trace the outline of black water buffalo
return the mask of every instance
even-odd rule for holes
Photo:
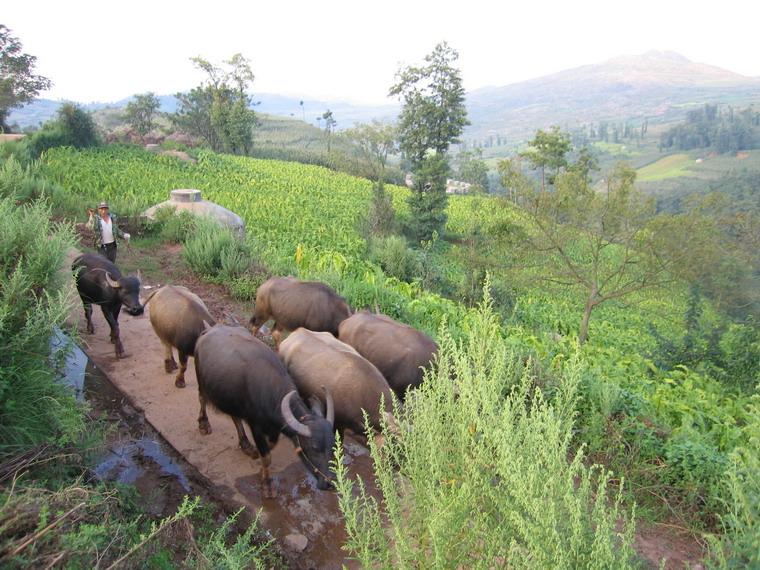
[[[380,371],[399,398],[403,400],[407,389],[418,386],[422,381],[424,372],[437,352],[438,346],[432,339],[423,333],[407,325],[398,322],[384,315],[360,311],[342,322],[339,328],[339,339],[355,348],[357,352],[375,365]]]
[[[200,335],[195,348],[195,365],[199,388],[200,412],[198,420],[200,433],[207,434],[211,432],[206,412],[207,401],[232,418],[238,434],[241,449],[255,459],[257,454],[246,436],[242,422],[247,422],[261,458],[263,496],[271,498],[275,495],[268,469],[271,461],[270,448],[275,445],[281,432],[292,440],[306,468],[315,475],[319,489],[328,489],[334,476],[330,466],[334,444],[333,420],[334,415],[332,398],[327,394],[327,412],[323,417],[321,405],[314,405],[310,410],[298,394],[294,383],[277,355],[261,341],[253,337],[245,328],[216,325]]]
[[[205,329],[204,322],[214,326],[215,321],[201,299],[185,287],[168,285],[159,289],[146,301],[146,305],[150,304],[149,308],[150,322],[156,334],[162,342],[166,350],[165,365],[166,373],[177,369],[177,364],[173,356],[173,348],[177,349],[180,366],[175,381],[175,386],[180,388],[185,387],[185,374],[188,358],[194,354],[197,339]]]
[[[324,283],[303,281],[290,277],[274,277],[263,283],[257,290],[254,312],[249,325],[255,336],[260,327],[270,319],[275,320],[272,335],[278,348],[283,330],[292,331],[300,326],[315,331],[327,331],[337,336],[339,323],[350,316],[351,312],[345,300]]]
[[[133,316],[141,315],[144,309],[139,300],[140,286],[140,281],[138,277],[129,276],[123,277],[117,267],[104,256],[93,253],[87,253],[77,257],[73,262],[72,269],[74,273],[77,289],[82,300],[89,334],[94,334],[94,327],[92,321],[92,304],[100,305],[104,316],[111,329],[111,341],[115,346],[116,357],[121,358],[125,356],[124,349],[121,342],[118,321],[120,310],[123,305],[127,313]]]
[[[365,426],[363,410],[367,412],[369,427],[379,431],[381,424],[381,414],[392,412],[392,393],[387,382],[378,369],[351,347],[326,332],[315,332],[299,327],[283,341],[279,353],[303,398],[324,398],[324,386],[334,397],[335,428],[342,434],[344,429],[349,429],[360,438],[365,437]],[[386,416],[390,423],[394,423],[391,417]],[[381,412],[381,400],[385,406]]]

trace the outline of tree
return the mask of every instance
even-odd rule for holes
[[[6,120],[12,109],[23,105],[33,100],[39,92],[49,88],[53,84],[50,80],[33,72],[37,57],[22,52],[22,45],[18,39],[11,35],[11,30],[4,25],[0,24],[0,132],[7,130]]]
[[[555,126],[548,132],[538,129],[533,140],[528,143],[529,149],[521,154],[523,158],[527,159],[535,169],[541,169],[541,190],[545,191],[546,181],[552,186],[556,177],[562,169],[568,167],[568,162],[566,156],[570,151],[572,147],[569,135],[561,131],[559,127]],[[550,170],[550,174],[547,181],[546,169]]]
[[[253,138],[253,129],[256,124],[256,116],[251,107],[251,99],[246,92],[249,84],[253,82],[254,78],[249,61],[240,54],[236,54],[223,63],[232,68],[227,71],[214,65],[200,57],[191,58],[194,64],[208,75],[207,80],[188,94],[176,94],[180,104],[179,110],[172,118],[175,125],[191,134],[198,136],[205,140],[214,151],[238,154],[248,154],[251,150]]]
[[[320,117],[324,121],[326,137],[327,137],[327,151],[329,155],[331,148],[331,135],[337,125],[337,121],[334,119],[332,111],[328,110]]]
[[[426,66],[406,66],[397,72],[396,82],[391,88],[389,94],[400,98],[404,104],[399,119],[399,147],[410,162],[414,178],[414,190],[409,200],[413,223],[412,230],[417,240],[429,240],[435,233],[442,234],[446,219],[446,180],[450,171],[446,155],[450,145],[459,141],[459,137],[468,123],[460,71],[452,65],[458,58],[458,53],[445,42],[439,44],[425,58]]]
[[[38,157],[41,153],[50,148],[61,146],[72,146],[76,148],[84,148],[99,145],[100,141],[95,123],[91,115],[76,104],[68,102],[63,104],[58,111],[56,119],[49,121],[38,131],[33,134],[30,140],[30,148],[33,155]]]
[[[538,191],[525,179],[517,185],[521,192],[520,201],[531,224],[521,244],[524,257],[533,262],[542,279],[551,283],[584,291],[585,301],[578,337],[581,344],[587,340],[590,319],[595,308],[606,302],[627,297],[650,289],[667,287],[682,278],[688,278],[705,265],[701,250],[711,250],[712,233],[699,216],[688,213],[677,215],[656,214],[653,200],[645,196],[634,187],[636,171],[621,162],[608,174],[606,189],[601,192],[595,191],[582,172],[570,170],[556,175],[554,192]]]
[[[153,129],[153,119],[160,107],[160,102],[154,93],[148,92],[144,94],[136,95],[133,100],[128,103],[126,108],[125,117],[130,126],[136,130],[142,137]]]
[[[372,123],[360,123],[343,133],[346,138],[353,142],[370,165],[374,179],[383,182],[385,177],[385,169],[389,155],[396,154],[398,149],[397,138],[397,129],[395,125],[373,119]]]
[[[470,183],[474,192],[487,192],[489,187],[488,174],[488,167],[482,159],[482,152],[479,148],[474,151],[468,151],[460,152],[457,157],[458,163],[458,167],[456,176],[458,180]]]

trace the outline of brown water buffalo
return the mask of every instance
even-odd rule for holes
[[[166,351],[165,364],[166,373],[177,369],[177,364],[173,356],[173,348],[177,349],[180,365],[175,381],[175,386],[181,388],[185,387],[185,373],[189,357],[194,355],[196,341],[204,330],[204,322],[214,326],[215,321],[201,299],[185,287],[168,285],[157,290],[146,302],[150,302],[150,322],[156,334],[164,345]]]
[[[94,327],[92,321],[92,304],[99,305],[111,331],[110,338],[115,347],[116,358],[123,358],[125,354],[121,340],[118,319],[122,305],[129,315],[136,316],[141,315],[144,311],[144,307],[140,303],[140,281],[138,277],[129,276],[124,277],[116,266],[104,256],[93,253],[87,253],[79,256],[71,263],[78,292],[83,303],[88,333],[94,335]]]
[[[272,335],[278,348],[283,330],[292,331],[301,326],[314,331],[327,331],[337,336],[340,322],[347,318],[351,313],[346,301],[331,288],[324,283],[302,281],[292,277],[274,277],[263,283],[257,290],[254,312],[250,320],[250,327],[255,337],[260,327],[270,319],[275,320]]]
[[[366,410],[371,428],[379,431],[381,424],[381,400],[384,400],[384,412],[390,413],[392,409],[392,393],[386,381],[378,369],[351,347],[343,343],[327,332],[315,332],[299,327],[282,342],[279,353],[302,397],[325,399],[324,386],[334,398],[335,428],[342,434],[346,427],[361,439],[366,434],[362,410]]]
[[[198,382],[200,406],[199,429],[202,434],[210,433],[211,429],[206,412],[206,404],[210,403],[222,412],[231,416],[237,432],[241,449],[253,458],[258,455],[244,432],[243,422],[247,423],[261,458],[263,496],[271,498],[275,495],[268,469],[271,461],[270,450],[282,433],[292,440],[305,466],[316,478],[319,489],[328,489],[334,477],[330,464],[335,439],[333,429],[334,407],[330,393],[326,394],[327,412],[322,416],[322,406],[315,405],[310,410],[298,394],[295,385],[278,356],[262,342],[251,335],[245,328],[217,325],[208,329],[198,338],[195,349],[195,365]]]
[[[417,386],[422,382],[424,371],[438,350],[437,344],[425,334],[407,325],[398,322],[386,316],[362,311],[355,314],[341,323],[339,329],[339,339],[354,348],[364,357],[378,368],[399,398],[404,399],[406,390]]]

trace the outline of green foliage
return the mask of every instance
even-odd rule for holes
[[[468,122],[460,71],[452,65],[458,58],[457,52],[442,41],[425,59],[428,65],[421,67],[408,66],[397,73],[397,83],[391,87],[390,94],[399,96],[403,101],[404,105],[399,118],[399,147],[410,162],[415,178],[415,189],[409,200],[411,215],[410,229],[415,241],[430,240],[434,231],[443,236],[446,222],[446,181],[449,171],[446,153],[451,144],[456,142]]]
[[[667,149],[672,148],[680,150],[688,150],[700,148],[711,148],[720,153],[735,152],[739,150],[747,150],[757,148],[760,143],[760,113],[749,107],[742,110],[736,110],[730,106],[721,113],[718,109],[718,105],[705,104],[704,107],[689,111],[686,119],[683,123],[669,129],[661,134],[660,141],[660,146]]]
[[[457,160],[458,164],[456,174],[457,180],[463,181],[472,184],[471,192],[489,192],[488,166],[482,159],[482,152],[479,148],[477,152],[464,151],[459,153]]]
[[[396,140],[397,132],[395,125],[385,123],[375,120],[369,124],[358,124],[342,133],[344,137],[353,142],[371,165],[373,170],[373,178],[382,183],[385,179],[385,172],[388,156],[396,153],[398,149]]]
[[[711,543],[714,565],[721,568],[754,568],[760,566],[760,399],[756,395],[753,402],[749,407],[749,421],[744,429],[746,433],[746,444],[739,447],[732,453],[731,464],[724,482],[729,494],[727,514],[722,518],[725,534],[720,540],[714,539]]]
[[[383,183],[379,181],[373,184],[372,197],[369,211],[365,218],[360,223],[362,227],[362,233],[369,238],[373,236],[387,236],[393,234],[397,225],[392,195],[386,191]]]
[[[37,57],[22,52],[22,45],[18,38],[11,35],[11,30],[6,26],[0,23],[0,133],[7,129],[6,120],[11,110],[32,101],[40,91],[48,89],[51,85],[51,81],[44,77],[33,73]]]
[[[552,185],[562,169],[568,168],[567,155],[572,147],[569,135],[561,131],[557,125],[548,132],[539,129],[536,133],[534,139],[528,142],[529,149],[520,155],[529,161],[534,169],[540,169],[542,178],[542,191],[546,182]],[[545,176],[549,169],[549,177]]]
[[[408,398],[403,409],[395,408],[397,427],[383,426],[384,445],[370,444],[381,501],[370,495],[361,479],[351,480],[342,462],[342,446],[338,444],[335,464],[340,506],[345,518],[349,551],[363,567],[418,567],[449,568],[461,566],[527,568],[627,568],[633,566],[632,538],[633,528],[632,515],[621,508],[619,494],[610,494],[610,474],[600,467],[586,467],[582,450],[570,453],[580,368],[576,362],[558,384],[550,404],[535,387],[535,378],[502,337],[487,297],[480,310],[467,321],[465,339],[459,344],[442,332],[437,362],[421,388]]]
[[[146,92],[148,93],[136,95],[133,100],[129,101],[125,110],[125,117],[127,121],[133,129],[143,136],[152,130],[154,118],[160,107],[160,101],[153,92]]]
[[[75,401],[73,393],[55,382],[55,372],[49,361],[51,335],[54,327],[61,326],[71,307],[72,299],[67,298],[62,287],[62,279],[71,277],[59,275],[66,253],[73,243],[72,229],[67,226],[58,226],[50,223],[50,209],[41,202],[18,208],[11,199],[1,198],[0,203],[0,274],[0,453],[7,453],[46,441],[70,441],[76,438],[83,428],[81,411]]]
[[[460,71],[453,65],[460,55],[445,42],[436,45],[433,51],[424,57],[427,65],[421,67],[409,66],[399,70],[396,75],[396,84],[391,87],[389,94],[400,97],[404,104],[399,119],[399,132],[400,148],[412,165],[413,172],[423,162],[430,151],[441,155],[445,154],[452,143],[456,143],[464,128],[469,124],[465,103],[465,95]]]
[[[414,187],[408,199],[410,217],[407,226],[407,230],[415,242],[419,242],[432,239],[434,233],[440,236],[443,234],[447,218],[446,208],[448,200],[446,192],[446,180],[450,169],[444,155],[435,154],[427,157],[420,162],[414,174]]]
[[[195,221],[194,231],[185,242],[182,253],[183,258],[196,273],[209,277],[220,277],[224,279],[230,279],[241,276],[250,268],[252,263],[250,253],[244,242],[237,238],[230,229],[220,226],[215,222],[201,218]]]
[[[248,85],[253,82],[254,77],[249,61],[240,54],[234,54],[230,60],[224,62],[230,69],[226,71],[199,57],[191,58],[194,64],[208,75],[207,81],[187,94],[178,93],[179,109],[172,119],[175,125],[189,134],[202,138],[214,151],[236,154],[249,154],[252,144],[252,132],[256,122],[255,113],[250,108],[251,101],[247,93]]]
[[[155,217],[155,223],[159,230],[160,237],[164,240],[174,243],[184,243],[196,229],[197,218],[193,214],[186,210],[177,213],[175,208],[171,207],[163,207],[156,210]]]
[[[79,149],[98,146],[100,142],[95,123],[90,114],[74,103],[65,103],[59,109],[56,119],[45,124],[42,129],[33,134],[29,143],[31,151],[36,158],[44,152],[52,148],[63,146],[71,146]]]
[[[279,560],[272,555],[270,547],[274,543],[273,539],[266,540],[261,529],[258,515],[243,533],[233,533],[232,528],[243,510],[243,507],[230,516],[217,528],[211,533],[196,556],[191,556],[187,561],[188,567],[201,569],[228,570],[238,570],[254,568],[262,570],[279,566]],[[231,535],[235,540],[230,544]]]
[[[387,275],[391,276],[403,281],[411,282],[418,278],[422,272],[420,256],[417,252],[409,248],[405,239],[399,236],[390,236],[383,238],[375,238],[370,245],[370,259],[379,265]]]

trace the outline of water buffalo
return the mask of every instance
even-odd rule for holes
[[[292,440],[306,468],[315,475],[319,489],[328,489],[334,476],[330,466],[334,444],[333,420],[334,408],[331,396],[326,394],[327,412],[323,415],[321,406],[314,405],[310,410],[298,394],[294,383],[277,355],[261,341],[253,337],[245,328],[217,325],[210,328],[198,338],[195,349],[195,365],[198,382],[200,403],[199,430],[203,435],[211,432],[206,411],[207,402],[231,417],[236,428],[241,449],[253,458],[258,455],[247,438],[242,422],[247,422],[261,458],[263,496],[271,499],[275,495],[268,469],[271,461],[270,448],[275,445],[281,432]]]
[[[428,367],[438,349],[437,344],[425,334],[407,325],[398,322],[384,315],[362,311],[355,314],[341,323],[339,329],[339,339],[355,348],[359,353],[378,368],[399,398],[403,400],[407,389],[418,386],[423,380],[424,368]]]
[[[339,324],[351,314],[346,301],[327,285],[319,282],[305,282],[292,277],[274,277],[263,283],[257,290],[254,312],[250,320],[250,328],[255,336],[260,327],[271,318],[275,320],[272,335],[278,348],[283,330],[292,331],[300,326],[315,331],[327,331],[337,337]]]
[[[385,379],[375,366],[365,359],[355,350],[328,333],[311,331],[304,328],[298,328],[283,341],[279,353],[303,398],[324,398],[323,386],[331,393],[334,399],[335,428],[342,434],[344,429],[350,429],[358,438],[363,438],[365,433],[363,410],[368,413],[369,427],[379,431],[381,424],[381,400],[384,401],[384,412],[389,414],[392,410],[392,393]]]
[[[146,306],[150,301],[150,321],[155,332],[165,347],[166,355],[164,364],[167,373],[177,369],[177,364],[173,356],[172,347],[177,349],[180,366],[175,381],[175,386],[179,388],[185,387],[185,374],[188,358],[194,354],[196,342],[198,338],[204,330],[204,321],[212,326],[216,322],[201,299],[185,287],[169,285],[159,289],[145,302]]]
[[[118,319],[122,304],[129,315],[136,316],[143,314],[144,308],[140,303],[139,295],[140,291],[140,281],[138,277],[129,276],[123,277],[117,267],[104,256],[93,253],[87,253],[77,257],[73,262],[72,267],[76,282],[77,289],[82,300],[89,334],[94,334],[94,327],[92,321],[92,304],[100,305],[104,316],[111,329],[111,341],[115,346],[116,357],[121,358],[126,355],[120,338]]]

